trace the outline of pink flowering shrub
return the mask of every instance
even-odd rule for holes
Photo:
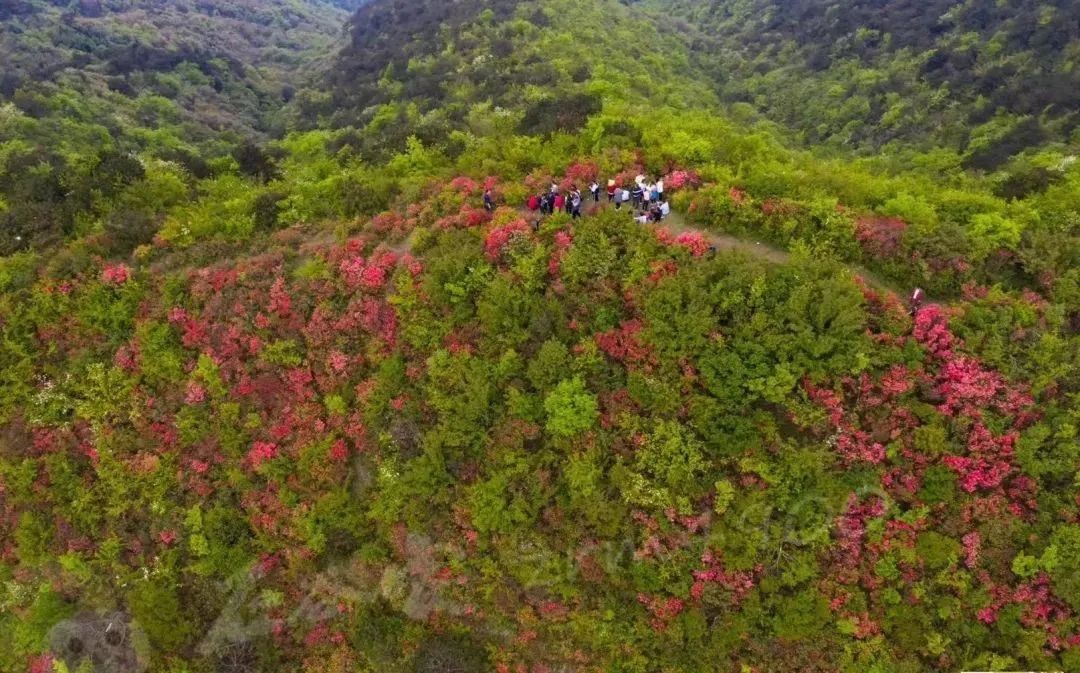
[[[206,400],[207,393],[205,388],[197,382],[193,381],[188,381],[185,397],[185,404],[192,405],[200,404]]]
[[[900,251],[904,235],[907,229],[907,223],[898,218],[894,218],[871,216],[863,216],[856,221],[855,236],[867,254],[876,257],[892,257]]]
[[[247,455],[247,459],[252,468],[256,469],[266,462],[275,459],[279,454],[278,447],[276,444],[268,442],[255,442],[252,446]]]
[[[625,321],[617,328],[596,334],[594,338],[599,348],[610,357],[628,364],[641,365],[649,363],[653,359],[652,349],[640,339],[640,334],[643,328],[641,321],[636,319]]]
[[[692,257],[702,257],[708,250],[710,244],[702,233],[695,231],[689,231],[678,234],[673,241],[674,245],[685,248],[690,251]]]
[[[461,176],[455,178],[449,183],[449,187],[455,191],[465,195],[473,195],[482,191],[477,182],[467,177]]]
[[[102,272],[102,281],[107,284],[118,286],[125,284],[131,279],[131,272],[130,268],[122,264],[118,264],[105,267]]]
[[[599,174],[599,167],[593,162],[576,162],[568,167],[565,172],[566,181],[584,191],[590,183],[598,178]]]
[[[484,250],[489,261],[495,262],[501,259],[513,241],[528,238],[531,229],[525,220],[519,219],[504,225],[498,226],[489,231],[485,239]]]
[[[665,192],[698,187],[702,184],[701,178],[695,171],[689,170],[674,170],[664,177]]]
[[[969,568],[976,568],[979,563],[979,558],[981,546],[981,538],[978,532],[973,531],[964,535],[962,541],[964,552],[964,563]]]

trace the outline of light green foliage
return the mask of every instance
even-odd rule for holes
[[[564,438],[573,437],[593,427],[598,419],[598,407],[595,395],[589,392],[580,377],[560,381],[544,400],[544,408],[547,414],[546,430],[557,437]]]
[[[693,492],[698,478],[706,467],[702,444],[682,425],[672,421],[665,421],[658,424],[637,456],[636,468],[676,492],[682,493]]]

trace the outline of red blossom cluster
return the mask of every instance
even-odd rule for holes
[[[342,260],[339,265],[338,270],[347,287],[352,290],[359,289],[375,292],[382,290],[386,282],[398,260],[396,254],[387,251],[370,255],[367,260],[359,255],[354,255]]]
[[[978,532],[974,531],[966,534],[962,537],[962,543],[964,551],[964,563],[969,568],[975,568],[978,566],[981,547],[981,538]]]
[[[504,225],[494,227],[485,238],[485,254],[489,261],[495,262],[499,260],[506,251],[512,241],[527,237],[530,231],[528,223],[521,218]]]
[[[121,264],[107,266],[103,269],[101,277],[103,282],[110,285],[119,286],[128,282],[132,276],[130,268]]]
[[[929,305],[920,309],[915,316],[913,334],[915,338],[928,352],[933,357],[942,359],[951,357],[956,346],[956,340],[949,329],[947,316],[938,305]]]
[[[885,448],[879,441],[875,441],[870,433],[860,427],[861,422],[857,414],[850,414],[845,411],[841,395],[832,390],[815,386],[808,381],[804,381],[803,386],[810,398],[825,408],[831,425],[836,434],[832,443],[839,454],[844,465],[849,465],[860,462],[875,464],[881,463],[885,458]],[[902,386],[898,387],[893,381],[887,379],[891,390],[905,390]],[[862,383],[872,390],[868,377]]]
[[[1011,461],[1017,434],[1009,433],[1001,437],[994,437],[988,429],[980,423],[975,423],[968,437],[968,456],[947,455],[942,459],[942,463],[957,473],[960,487],[965,491],[970,493],[980,489],[997,489],[1015,469]]]
[[[207,393],[206,389],[201,384],[196,381],[188,381],[185,394],[185,403],[189,405],[195,405],[200,404],[205,401]]]
[[[987,572],[980,571],[979,576],[982,583],[989,587],[991,598],[990,604],[978,610],[977,615],[978,619],[987,625],[995,623],[1001,610],[1008,605],[1019,605],[1022,609],[1020,621],[1024,627],[1041,629],[1048,634],[1048,645],[1053,650],[1061,650],[1068,644],[1060,633],[1060,623],[1070,618],[1071,612],[1065,604],[1055,596],[1052,590],[1050,578],[1044,573],[1040,573],[1031,580],[1014,587],[995,584]]]
[[[664,177],[665,192],[678,190],[686,188],[696,188],[702,184],[701,178],[695,171],[689,170],[674,170]]]
[[[572,244],[573,240],[572,235],[565,230],[559,230],[554,236],[554,248],[548,264],[548,271],[551,276],[556,277],[560,275],[562,261]]]
[[[582,187],[597,179],[599,175],[599,167],[593,162],[576,162],[568,167],[565,172],[565,178],[564,182],[569,186],[574,185]]]
[[[733,571],[725,569],[720,555],[706,549],[701,558],[702,569],[696,570],[692,573],[694,580],[689,594],[696,602],[701,600],[708,585],[712,584],[720,586],[728,592],[728,600],[732,606],[736,606],[743,602],[755,586],[758,579],[764,571],[764,566],[760,564],[756,565],[752,570],[738,571]]]
[[[891,257],[900,251],[904,235],[907,229],[907,223],[898,218],[894,218],[875,216],[863,216],[856,221],[855,234],[857,240],[868,254],[877,257]]]
[[[654,357],[651,347],[644,343],[639,336],[644,326],[639,319],[631,319],[623,322],[618,328],[595,334],[594,339],[600,349],[610,357],[630,365],[643,365],[651,363]]]
[[[700,232],[694,231],[689,231],[678,234],[673,240],[673,244],[688,249],[693,257],[701,257],[708,251],[710,244],[708,240]]]
[[[284,319],[290,317],[292,312],[292,300],[287,290],[284,277],[278,277],[274,282],[270,289],[270,301],[268,307],[270,313],[275,314]]]
[[[256,441],[247,454],[247,459],[252,468],[256,469],[266,462],[275,459],[278,455],[278,446],[270,442]]]
[[[467,177],[460,176],[455,178],[449,183],[449,187],[453,190],[464,195],[472,195],[478,193],[480,190],[479,185],[473,180]]]
[[[836,564],[840,570],[837,578],[840,582],[850,584],[857,580],[857,570],[863,558],[864,544],[867,528],[867,520],[883,516],[886,510],[885,503],[880,497],[872,496],[863,501],[853,492],[848,499],[845,510],[836,520],[836,529],[837,543],[833,553]]]
[[[652,616],[650,624],[655,631],[663,632],[678,615],[682,613],[685,608],[685,601],[675,597],[667,597],[651,596],[645,593],[639,593],[637,597],[638,602],[646,608]]]

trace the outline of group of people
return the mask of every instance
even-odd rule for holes
[[[609,180],[607,188],[608,201],[615,204],[617,211],[627,204],[636,214],[636,218],[644,223],[650,221],[659,222],[670,213],[670,205],[665,197],[665,190],[663,178],[651,183],[644,175],[638,175],[635,179],[634,186],[628,189],[617,184],[615,180]]]
[[[650,222],[659,222],[670,213],[670,205],[665,198],[663,179],[651,183],[642,174],[635,179],[633,187],[628,189],[619,185],[615,179],[607,180],[607,201],[614,204],[616,210],[621,210],[625,206],[635,215],[635,219],[643,224]],[[564,211],[575,219],[581,217],[581,210],[584,200],[582,193],[575,184],[564,194],[557,183],[553,183],[547,192],[531,195],[526,203],[530,211],[549,215],[559,211]],[[599,204],[601,200],[601,185],[594,179],[588,188],[594,203]],[[488,198],[485,194],[485,206],[490,208]]]
[[[575,185],[571,187],[567,194],[563,194],[559,187],[556,183],[552,183],[549,192],[531,196],[528,200],[527,205],[530,211],[551,215],[558,211],[564,211],[575,219],[580,218],[583,201],[582,193]],[[595,203],[599,201],[599,186],[595,182],[589,187]]]

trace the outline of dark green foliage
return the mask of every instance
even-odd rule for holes
[[[954,3],[950,0],[822,3],[817,0],[776,1],[772,0],[646,0],[637,3],[657,10],[673,31],[687,32],[693,43],[692,57],[712,74],[725,100],[757,104],[765,114],[796,129],[807,142],[880,148],[887,145],[946,146],[965,152],[964,165],[988,171],[1004,164],[1012,155],[1050,139],[1067,142],[1078,123],[1080,76],[1067,62],[1080,39],[1080,13],[1074,0]]]

